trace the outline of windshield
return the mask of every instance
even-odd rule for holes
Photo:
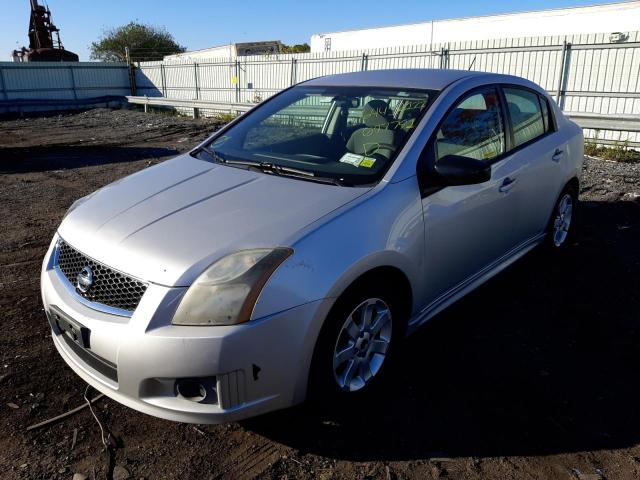
[[[198,157],[249,169],[254,163],[268,173],[286,175],[312,181],[329,180],[335,184],[352,186],[372,184],[380,180],[415,127],[434,96],[436,92],[426,91],[365,87],[313,87],[297,86],[273,98],[241,120],[203,148]]]

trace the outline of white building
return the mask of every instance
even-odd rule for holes
[[[565,35],[587,33],[607,33],[635,31],[640,28],[640,1],[625,2],[570,8],[563,8],[546,10],[432,21],[417,23],[328,33],[314,34],[311,38],[311,52],[358,50],[374,48],[413,45],[426,45],[438,43],[535,36]]]
[[[258,42],[234,43],[223,45],[203,49],[165,56],[163,60],[184,60],[188,61],[212,58],[226,58],[226,59],[249,55],[266,55],[280,53],[283,44],[279,41],[260,41]]]

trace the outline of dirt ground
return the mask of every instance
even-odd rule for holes
[[[189,149],[217,127],[214,122],[138,112],[95,109],[81,114],[0,121],[0,477],[4,479],[71,478],[77,472],[90,478],[343,479],[627,479],[640,477],[640,167],[596,160],[586,161],[581,195],[582,203],[578,237],[563,259],[553,259],[537,250],[436,318],[409,340],[383,393],[364,404],[341,405],[321,416],[301,407],[242,422],[218,426],[182,425],[144,415],[105,398],[97,402],[96,415],[118,440],[111,456],[102,446],[99,427],[87,409],[53,426],[28,433],[24,428],[83,404],[84,383],[63,363],[53,346],[39,297],[39,269],[48,244],[66,209],[75,199],[121,177]]]

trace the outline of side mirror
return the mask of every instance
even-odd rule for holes
[[[434,168],[444,185],[449,186],[468,185],[482,183],[491,179],[491,165],[484,161],[462,156],[454,155],[447,155],[437,161]]]

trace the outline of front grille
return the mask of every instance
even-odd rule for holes
[[[57,264],[60,270],[78,294],[92,302],[127,311],[135,311],[148,285],[94,260],[78,251],[62,240],[58,243]],[[93,282],[90,288],[84,293],[76,287],[78,275],[87,266],[91,269],[93,276]]]

